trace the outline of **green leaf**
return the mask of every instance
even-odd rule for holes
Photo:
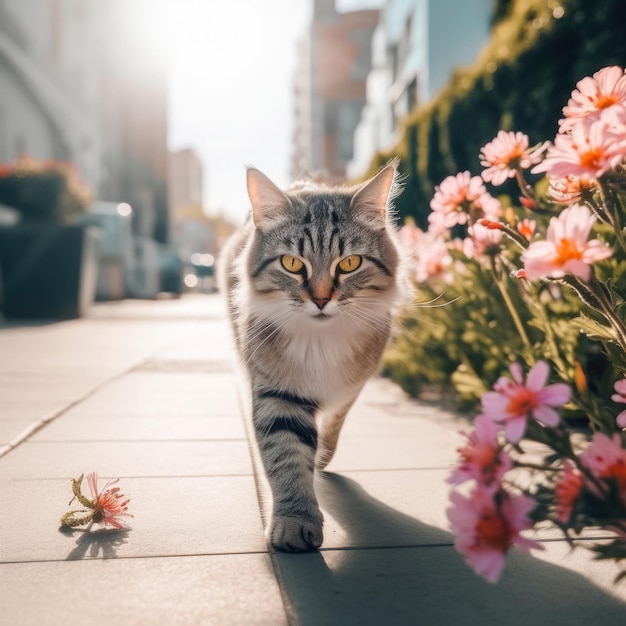
[[[572,324],[588,336],[588,337],[614,341],[617,337],[614,331],[611,327],[605,326],[582,313],[577,317],[572,319]]]

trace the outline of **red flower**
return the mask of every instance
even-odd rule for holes
[[[555,489],[556,503],[556,511],[557,519],[564,524],[568,522],[572,512],[583,486],[583,479],[571,461],[567,460],[564,466],[564,474],[556,485]]]

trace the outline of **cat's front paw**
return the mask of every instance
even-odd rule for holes
[[[318,549],[321,545],[323,540],[323,520],[320,514],[320,517],[297,517],[275,516],[271,523],[269,537],[271,544],[278,550],[289,552],[304,552]]]

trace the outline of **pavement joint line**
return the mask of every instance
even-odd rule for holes
[[[248,440],[242,436],[237,438],[226,438],[214,439],[210,438],[194,439],[131,439],[127,438],[121,439],[76,439],[70,440],[66,439],[62,440],[38,440],[29,442],[30,444],[39,445],[46,444],[44,445],[65,444],[69,443],[87,444],[112,443],[157,443],[161,444],[172,443],[212,443],[235,442],[245,442]]]
[[[255,475],[251,473],[229,473],[227,474],[184,475],[112,475],[110,476],[99,474],[99,478],[105,479],[117,478],[127,480],[134,480],[139,479],[143,480],[150,479],[164,479],[168,480],[179,479],[208,479],[231,478],[251,478]],[[9,478],[9,482],[58,481],[70,481],[76,476],[63,476],[59,477],[36,477],[14,478]]]
[[[100,556],[71,559],[42,559],[28,560],[0,561],[0,565],[23,565],[34,564],[57,563],[68,563],[108,561],[124,561],[142,559],[158,559],[175,558],[180,559],[185,558],[208,557],[240,556],[251,555],[269,555],[267,551],[251,551],[246,551],[211,552],[203,553],[193,553],[146,555],[122,556],[117,556],[106,558]]]
[[[0,458],[5,456],[34,434],[51,422],[67,412],[95,394],[106,386],[122,378],[135,369],[136,365],[134,364],[129,367],[97,384],[86,392],[67,404],[61,408],[52,412],[38,420],[23,431],[8,444],[0,449]]]

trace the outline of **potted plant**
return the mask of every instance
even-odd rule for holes
[[[22,157],[12,164],[0,164],[0,203],[15,210],[19,218],[15,224],[0,227],[0,281],[3,290],[1,306],[4,316],[12,318],[65,319],[78,317],[84,314],[94,298],[97,267],[96,260],[97,237],[93,230],[75,221],[85,212],[90,200],[90,190],[78,178],[75,168],[70,164],[57,161],[38,161],[28,157]]]

